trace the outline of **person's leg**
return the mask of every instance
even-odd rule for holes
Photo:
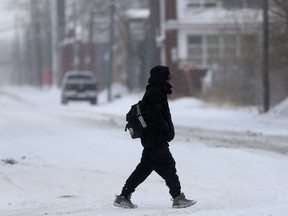
[[[155,166],[154,170],[166,181],[166,185],[170,188],[169,192],[170,194],[173,198],[173,202],[172,207],[175,208],[183,208],[188,207],[195,204],[197,202],[194,200],[190,200],[185,197],[184,193],[181,193],[181,188],[179,179],[177,173],[176,175],[175,161],[172,156],[168,148],[166,149],[168,150],[163,151],[158,155],[160,159],[159,158],[158,163],[155,164]]]
[[[181,191],[181,187],[178,175],[177,176],[177,171],[175,167],[176,164],[174,159],[171,154],[168,148],[159,153],[157,161],[154,165],[153,167],[156,172],[165,180],[167,187],[168,185],[170,195],[174,198],[175,197],[180,195]]]
[[[141,161],[137,166],[136,168],[128,178],[124,186],[120,195],[122,195],[126,197],[127,198],[134,192],[138,185],[139,185],[150,175],[153,170],[152,170],[151,166],[144,155],[142,155]]]

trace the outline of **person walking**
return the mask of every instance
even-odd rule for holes
[[[196,201],[187,199],[181,189],[180,183],[175,166],[175,161],[169,149],[169,142],[173,140],[175,135],[174,126],[171,117],[167,96],[172,93],[172,86],[170,83],[171,75],[168,67],[159,65],[154,67],[150,70],[150,76],[143,99],[145,118],[147,125],[141,138],[141,143],[144,148],[142,154],[141,160],[137,167],[127,179],[120,195],[116,195],[116,198],[113,204],[118,207],[129,208],[136,208],[137,206],[131,202],[131,195],[140,184],[154,171],[164,179],[169,189],[169,192],[172,197],[173,202],[172,207],[175,208],[182,208],[194,205]]]

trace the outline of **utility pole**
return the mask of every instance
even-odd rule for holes
[[[51,29],[52,31],[51,24],[51,4],[50,0],[45,0],[43,3],[42,15],[40,16],[41,20],[40,22],[42,27],[41,40],[42,41],[41,48],[42,54],[41,54],[43,58],[42,61],[42,85],[49,87],[51,84],[51,79],[52,73],[51,75],[52,69],[52,49],[51,51],[52,38]],[[42,18],[46,17],[46,19]]]
[[[53,59],[53,78],[52,78],[54,87],[55,86],[59,86],[60,84],[63,73],[62,53],[63,47],[63,42],[65,38],[65,0],[54,0],[53,4],[51,4],[52,19],[53,27],[52,35],[53,41],[53,49],[52,47],[53,53],[52,57]]]
[[[160,34],[158,35],[156,39],[160,48],[160,62],[162,65],[166,65],[166,51],[164,43],[166,39],[166,32],[165,28],[166,16],[166,9],[165,11],[166,1],[164,0],[160,0],[160,6],[159,4],[160,10],[160,16],[159,20],[160,20],[159,30]]]
[[[41,37],[40,16],[39,2],[36,0],[31,0],[30,3],[32,10],[31,14],[32,26],[32,40],[34,41],[33,48],[33,56],[32,60],[33,74],[33,82],[35,86],[40,87],[42,86],[42,76],[41,78],[42,72],[42,64],[41,45]]]
[[[88,43],[88,48],[86,45],[86,54],[85,58],[87,59],[86,64],[86,69],[94,72],[93,69],[93,57],[94,45],[93,41],[94,37],[94,26],[95,10],[95,6],[93,1],[93,5],[92,8],[90,12],[89,25],[88,30],[89,28]]]
[[[80,65],[79,47],[78,34],[78,25],[79,11],[77,9],[77,2],[73,2],[73,11],[74,15],[73,19],[74,25],[73,40],[74,38],[73,45],[73,70],[78,70]]]
[[[160,1],[151,0],[149,1],[150,15],[148,19],[148,30],[147,34],[148,44],[147,54],[148,58],[148,70],[154,66],[159,64],[161,61],[161,50],[157,43],[157,40],[156,40],[159,35],[158,34],[160,31],[160,17],[159,13],[160,9]]]
[[[15,80],[14,80],[17,85],[22,85],[24,80],[24,71],[22,67],[21,69],[21,58],[20,51],[21,51],[20,47],[20,43],[19,26],[19,16],[15,17],[15,53],[16,63],[14,68],[15,72]]]
[[[263,111],[265,112],[269,111],[270,105],[270,94],[269,75],[269,17],[268,13],[269,7],[269,0],[263,0],[263,51],[262,62],[263,82]]]
[[[114,18],[115,8],[115,4],[114,0],[110,0],[110,36],[109,53],[109,57],[110,55],[109,62],[110,60],[109,65],[108,84],[108,101],[110,102],[112,100],[111,91],[112,76],[113,70],[113,58],[114,40]]]

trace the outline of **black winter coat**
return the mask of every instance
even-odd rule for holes
[[[145,114],[145,119],[147,122],[147,127],[144,131],[143,135],[141,138],[141,142],[144,147],[151,148],[159,147],[168,146],[168,142],[174,139],[175,134],[174,127],[172,120],[167,98],[167,92],[171,91],[171,85],[167,83],[157,82],[151,82],[146,86],[146,91],[143,98]]]

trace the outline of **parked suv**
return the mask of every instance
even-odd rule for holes
[[[91,71],[69,71],[65,73],[65,74],[62,81],[62,96],[61,100],[62,104],[67,104],[69,100],[85,100],[90,101],[91,104],[97,104],[97,83],[96,79],[94,75]]]

